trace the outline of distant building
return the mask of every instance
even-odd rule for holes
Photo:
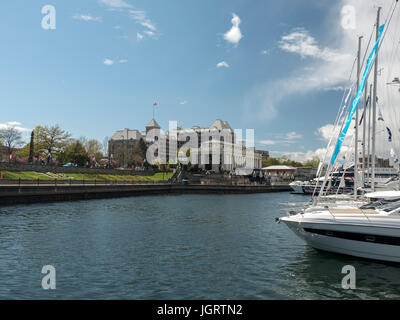
[[[314,179],[316,176],[317,169],[310,167],[297,167],[295,172],[294,175],[294,179],[297,180],[303,181],[310,180]]]
[[[189,129],[184,129],[177,127],[176,130],[170,131],[162,132],[160,126],[154,118],[146,126],[146,131],[133,130],[127,129],[116,131],[109,141],[109,157],[118,163],[117,165],[126,167],[129,162],[127,158],[131,156],[132,151],[137,144],[138,140],[143,139],[148,146],[160,139],[165,139],[165,141],[160,141],[160,149],[155,152],[154,156],[158,158],[160,163],[172,163],[177,160],[181,162],[182,158],[186,159],[186,155],[178,155],[173,159],[175,152],[169,150],[170,146],[176,144],[178,151],[186,144],[190,144],[190,158],[197,157],[192,164],[197,163],[201,169],[218,171],[223,170],[232,170],[246,165],[246,152],[251,155],[248,160],[248,165],[257,168],[261,168],[263,157],[268,157],[268,152],[248,148],[242,143],[236,142],[235,134],[228,122],[218,119],[213,122],[210,127],[206,128],[195,126]],[[235,149],[236,153],[231,152]],[[176,140],[179,135],[180,139]]]
[[[260,154],[262,159],[262,161],[264,161],[268,159],[269,157],[269,151],[261,150],[256,150],[256,152]]]
[[[284,165],[276,165],[272,166],[269,166],[261,169],[266,172],[266,176],[269,177],[269,178],[271,182],[284,181],[290,181],[294,180],[294,176],[296,169],[296,168]]]

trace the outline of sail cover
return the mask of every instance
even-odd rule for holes
[[[379,28],[379,35],[377,40],[368,58],[362,78],[355,97],[349,111],[347,119],[345,124],[340,134],[333,154],[331,158],[331,166],[335,163],[337,156],[340,151],[341,146],[343,142],[349,128],[350,124],[360,100],[365,86],[366,81],[371,70],[373,64],[375,60],[377,48],[378,48],[385,25],[381,25]]]

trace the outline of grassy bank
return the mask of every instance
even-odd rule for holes
[[[10,180],[19,180],[17,179],[26,180],[55,180],[53,179],[62,180],[96,180],[103,181],[101,180],[112,181],[157,181],[168,180],[172,176],[172,172],[161,173],[157,173],[151,176],[132,175],[100,174],[90,174],[70,173],[66,174],[42,173],[30,171],[9,171],[5,170],[0,172],[0,178]]]

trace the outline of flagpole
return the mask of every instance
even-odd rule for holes
[[[359,183],[358,170],[359,157],[358,152],[358,129],[359,113],[358,104],[356,108],[355,130],[355,147],[354,151],[355,155],[354,168],[354,197],[356,200],[357,196],[358,184]],[[362,36],[360,36],[358,40],[358,47],[357,68],[357,88],[359,87],[360,83],[361,63],[360,58],[361,50],[361,46]]]

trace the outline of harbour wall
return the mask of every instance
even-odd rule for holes
[[[17,185],[4,185],[0,186],[0,205],[10,205],[65,201],[97,199],[123,197],[153,195],[184,194],[238,194],[265,193],[287,191],[291,190],[289,186],[285,185],[274,186],[260,185],[242,185],[238,186],[228,185],[186,185],[164,184],[144,184],[130,185],[124,184],[102,185],[88,184],[82,185],[74,184],[70,185],[66,184],[56,185],[52,184],[36,186],[36,185]]]

